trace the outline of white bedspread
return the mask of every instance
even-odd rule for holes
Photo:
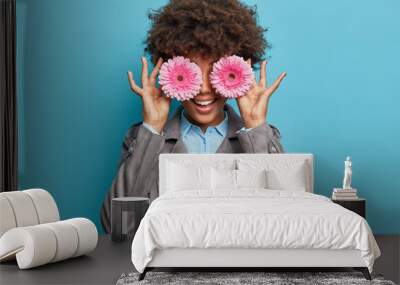
[[[369,226],[364,218],[334,203],[326,197],[305,192],[252,189],[233,192],[220,192],[209,195],[205,192],[191,191],[173,192],[165,194],[153,201],[139,227],[132,244],[132,261],[136,269],[141,273],[152,258],[154,249],[175,248],[281,248],[324,249],[359,249],[367,267],[372,272],[374,260],[380,256],[380,252]]]

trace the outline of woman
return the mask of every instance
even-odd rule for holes
[[[115,197],[134,196],[148,197],[152,200],[158,197],[158,157],[160,153],[216,153],[283,153],[279,130],[266,122],[269,99],[285,76],[284,71],[272,85],[266,83],[266,61],[261,59],[268,44],[262,35],[265,30],[256,24],[256,11],[235,0],[172,0],[165,6],[148,15],[153,22],[146,41],[147,45],[145,50],[150,53],[155,68],[149,73],[147,60],[142,56],[142,88],[134,81],[132,73],[128,71],[128,78],[132,91],[142,98],[143,122],[136,123],[128,130],[124,138],[118,172],[105,198],[101,212],[101,221],[106,232],[111,232],[110,221],[111,199]],[[237,55],[243,57],[251,66],[261,62],[260,78],[258,82],[254,79],[252,86],[246,94],[236,99],[240,112],[240,116],[226,103],[227,99],[217,94],[210,83],[209,75],[214,62],[226,55]],[[202,84],[199,94],[192,99],[183,101],[172,117],[168,119],[171,98],[165,96],[156,85],[157,75],[164,60],[171,58],[177,54],[190,59],[200,67],[202,76]],[[134,215],[129,215],[128,220],[128,235],[134,226]]]

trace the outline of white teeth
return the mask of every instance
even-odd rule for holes
[[[214,102],[214,100],[203,101],[199,101],[195,100],[195,103],[200,105],[205,106],[210,104]]]

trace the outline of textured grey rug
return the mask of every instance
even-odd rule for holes
[[[360,272],[272,272],[148,272],[144,280],[138,282],[138,273],[123,273],[116,284],[118,285],[149,284],[156,284],[160,285],[167,284],[177,285],[190,284],[211,284],[215,285],[220,284],[226,285],[241,284],[282,284],[286,285],[297,284],[326,284],[331,285],[363,284],[396,285],[392,281],[384,280],[381,275],[372,275],[373,281],[366,280]]]

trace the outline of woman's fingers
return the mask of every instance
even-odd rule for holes
[[[260,86],[265,88],[267,86],[266,69],[266,61],[264,61],[266,60],[262,61],[260,71],[260,80],[259,82]]]
[[[281,82],[286,75],[286,72],[283,72],[278,78],[267,90],[270,90],[269,95],[273,93],[279,86]]]
[[[138,86],[135,82],[131,71],[128,71],[128,78],[130,86],[132,91],[143,97],[148,97],[143,95],[149,94],[152,98],[155,94],[155,97],[159,97],[161,95],[161,91],[155,86],[156,82],[156,78],[161,67],[163,61],[161,57],[158,60],[156,65],[152,71],[150,77],[148,77],[148,66],[147,61],[145,57],[141,57],[142,63],[142,83],[143,89]]]
[[[148,79],[148,66],[147,61],[145,57],[142,57],[142,82],[143,86],[147,85]]]
[[[128,80],[132,91],[136,93],[140,96],[142,96],[142,89],[138,86],[136,84],[133,78],[132,72],[130,71],[128,71]]]
[[[161,57],[160,57],[157,62],[155,67],[154,67],[150,76],[150,80],[153,84],[154,83],[156,82],[156,78],[162,64],[162,60],[163,61]]]
[[[161,95],[161,91],[160,88],[156,88],[158,87],[154,88],[154,92],[157,98],[158,97]]]

